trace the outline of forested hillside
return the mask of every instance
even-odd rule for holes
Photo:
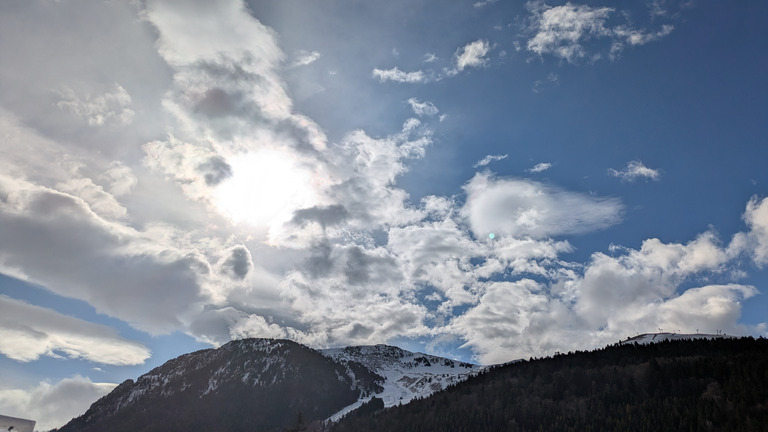
[[[670,341],[647,345],[624,344],[589,352],[577,352],[499,366],[426,399],[364,415],[353,415],[330,427],[333,432],[371,431],[442,431],[706,431],[765,431],[768,426],[768,339],[741,338],[704,340]]]

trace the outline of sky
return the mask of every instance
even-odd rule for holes
[[[0,414],[36,419],[40,430],[60,426],[125,379],[134,378],[178,355],[245,337],[287,338],[317,348],[380,343],[485,364],[600,347],[640,333],[660,331],[768,336],[768,83],[768,3],[654,0],[631,2],[364,0],[282,1],[33,0],[0,3],[0,381]]]

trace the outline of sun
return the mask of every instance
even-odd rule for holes
[[[236,223],[245,223],[260,227],[275,227],[290,220],[295,210],[317,205],[319,201],[319,194],[313,172],[298,161],[296,157],[287,152],[273,149],[267,149],[236,156],[228,159],[233,175],[218,186],[213,195],[213,203],[219,212]]]

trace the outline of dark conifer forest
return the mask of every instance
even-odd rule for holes
[[[669,341],[647,345],[623,344],[588,352],[576,352],[498,366],[425,399],[363,415],[352,415],[329,428],[334,432],[381,431],[441,432],[526,431],[768,431],[768,340],[748,338],[719,338],[681,341]]]

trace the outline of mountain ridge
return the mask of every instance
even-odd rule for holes
[[[86,412],[60,428],[58,432],[86,432],[108,430],[117,432],[140,430],[149,432],[201,428],[212,431],[249,430],[280,431],[300,417],[307,422],[337,419],[378,395],[391,398],[387,406],[426,396],[451,384],[467,378],[478,366],[386,345],[364,346],[317,350],[285,339],[242,339],[229,342],[218,348],[203,349],[174,358],[133,380],[126,380],[107,395],[94,402]],[[240,420],[244,413],[250,413],[247,420]]]
[[[596,351],[561,354],[530,361],[518,360],[500,365],[482,366],[381,344],[343,347],[317,350],[285,339],[245,339],[232,341],[220,347],[201,350],[179,356],[132,380],[127,380],[93,404],[85,413],[66,424],[57,432],[136,431],[182,431],[201,428],[210,431],[260,430],[269,432],[290,430],[290,425],[346,421],[345,417],[354,412],[354,417],[406,406],[413,401],[435,400],[459,386],[485,380],[489,374],[537,361],[543,364],[568,358],[584,358],[604,350],[626,350],[628,357],[617,361],[626,363],[637,353],[687,341],[694,347],[707,342],[737,340],[725,335],[651,333],[640,335]],[[647,364],[640,369],[647,370]]]

